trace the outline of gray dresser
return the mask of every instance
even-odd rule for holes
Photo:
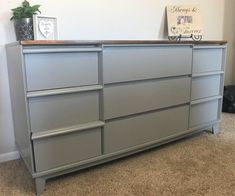
[[[226,41],[176,42],[170,41],[124,41],[25,41],[6,45],[8,64],[9,78],[16,143],[23,159],[36,182],[37,195],[43,192],[46,179],[85,168],[139,152],[207,129],[218,133],[222,100],[226,46]]]

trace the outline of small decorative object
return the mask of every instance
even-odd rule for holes
[[[30,6],[29,2],[26,0],[24,0],[21,7],[19,7],[12,9],[12,15],[13,15],[10,20],[13,20],[14,24],[15,32],[17,40],[32,40],[34,39],[33,28],[33,15],[40,13],[39,7],[41,6],[39,5]]]
[[[203,31],[202,27],[200,11],[200,7],[198,5],[186,6],[180,5],[176,5],[174,6],[167,6],[167,11],[168,31],[168,38],[171,40],[181,40],[181,38],[191,38],[195,41],[199,41],[202,39]]]
[[[58,39],[57,21],[57,18],[53,16],[33,15],[34,33],[34,39],[37,40],[54,40]]]

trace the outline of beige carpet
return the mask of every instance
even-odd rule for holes
[[[43,195],[61,195],[74,196],[72,195],[85,196],[89,195],[96,196],[123,196],[138,196],[142,195],[151,196],[194,196],[198,195],[213,196],[231,196],[235,195],[235,114],[223,114],[221,127],[221,131],[218,135],[214,135],[204,132],[188,138],[127,158],[64,176],[48,180],[46,184],[46,189]],[[21,160],[0,164],[0,195],[8,196],[15,195],[20,195],[25,196],[30,195],[34,195],[34,183]]]

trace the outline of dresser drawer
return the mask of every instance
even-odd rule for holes
[[[111,83],[127,81],[141,80],[143,79],[158,78],[170,76],[186,75],[191,73],[192,53],[192,48],[189,46],[159,46],[161,47],[153,46],[118,46],[114,47],[104,47],[103,56],[104,84]]]
[[[29,54],[25,54],[26,77],[27,83],[27,87],[28,91],[42,90],[47,89],[60,88],[77,86],[98,84],[98,52],[82,52],[78,53],[74,52],[75,53],[49,53]]]
[[[220,100],[212,100],[214,101],[209,101],[197,104],[191,106],[190,111],[190,127],[194,127],[195,126],[200,125],[214,121],[218,120],[219,117],[218,113],[221,111],[218,111],[219,106],[220,102]]]
[[[215,96],[220,95],[221,83],[221,75],[212,75],[210,76],[205,76],[192,78],[192,85],[191,96],[191,100],[193,100]]]
[[[218,71],[222,70],[222,66],[223,50],[219,48],[212,48],[206,49],[200,48],[198,49],[194,49],[193,54],[193,73],[198,73],[214,71]]]
[[[127,149],[134,146],[144,144],[144,143],[156,140],[176,134],[187,130],[188,124],[189,106],[182,106],[162,111],[145,114],[129,118],[124,119],[116,120],[106,123],[104,130],[104,153],[110,153],[121,150]]]
[[[36,168],[36,172],[40,172],[69,164],[74,163],[94,157],[101,155],[101,131],[100,127],[95,129],[82,131],[73,133],[65,134],[58,136],[39,139],[33,141],[34,153],[35,162]]]
[[[105,119],[110,119],[114,118],[147,111],[153,110],[185,103],[189,102],[190,96],[190,77],[184,77],[182,78],[167,79],[146,81],[130,83],[114,85],[107,85],[104,89],[104,111]]]
[[[86,92],[66,94],[50,96],[41,97],[29,98],[29,102],[30,124],[32,132],[36,132],[57,129],[68,127],[85,123],[99,120],[99,91],[92,91],[90,92]]]

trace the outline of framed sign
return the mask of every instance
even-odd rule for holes
[[[53,16],[35,15],[33,15],[33,20],[34,36],[34,40],[57,40],[58,38],[58,37],[57,18]]]
[[[168,31],[168,35],[169,37],[180,36],[189,36],[187,37],[194,36],[202,36],[203,34],[202,24],[201,19],[200,7],[197,5],[183,6],[185,5],[177,5],[173,6],[167,6],[167,13]]]

